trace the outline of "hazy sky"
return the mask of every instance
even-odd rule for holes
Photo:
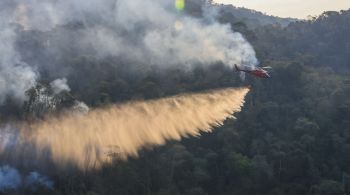
[[[214,2],[228,4],[232,4],[238,7],[244,7],[257,10],[268,14],[283,17],[292,17],[297,18],[306,19],[308,15],[318,15],[325,11],[333,11],[346,10],[350,8],[350,0],[214,0]]]

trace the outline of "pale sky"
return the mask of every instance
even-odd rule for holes
[[[346,10],[350,8],[350,0],[214,0],[214,2],[219,3],[228,4],[232,4],[237,7],[243,7],[256,10],[271,15],[283,17],[290,17],[302,19],[306,19],[308,15],[319,15],[325,11],[335,11]]]

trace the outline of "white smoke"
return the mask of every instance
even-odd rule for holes
[[[37,73],[29,66],[21,60],[19,55],[16,51],[14,47],[16,36],[15,30],[11,25],[5,24],[0,21],[0,105],[8,98],[12,98],[22,103],[26,98],[25,91],[29,89],[35,85],[37,77]]]
[[[3,150],[10,150],[15,147],[18,143],[19,140],[18,135],[18,129],[16,129],[13,125],[9,125],[9,124],[2,127],[0,127],[0,132],[1,130],[0,137],[0,145]]]
[[[8,98],[12,98],[22,102],[26,99],[25,91],[34,86],[39,76],[34,67],[38,67],[38,73],[42,68],[52,74],[58,70],[64,72],[72,68],[64,62],[66,55],[84,55],[88,54],[98,58],[114,57],[126,60],[131,64],[146,65],[156,65],[160,67],[178,66],[183,67],[189,67],[200,64],[206,66],[219,62],[231,67],[235,64],[248,64],[254,67],[258,62],[253,48],[240,33],[233,32],[230,26],[218,23],[213,16],[216,11],[210,6],[203,8],[204,18],[194,18],[176,10],[173,0],[106,0],[102,2],[98,0],[47,0],[43,1],[33,0],[1,0],[0,5],[0,105]],[[56,31],[58,26],[76,22],[80,22],[83,27],[79,29],[74,28],[57,31],[55,36],[48,36],[43,53],[34,56],[34,62],[23,62],[15,46],[19,30],[14,27],[13,23],[19,24],[25,31],[34,30],[41,32]],[[64,78],[53,82],[52,84],[56,92],[69,89]],[[65,77],[64,73],[56,73],[61,77]],[[55,59],[54,64],[51,59]]]
[[[69,92],[71,90],[67,83],[67,79],[65,78],[61,78],[63,79],[57,79],[51,82],[50,85],[54,93],[57,94],[61,93],[63,91],[67,91]]]
[[[89,112],[90,108],[83,102],[79,101],[75,101],[75,102],[72,108],[73,112],[75,112],[79,114],[87,114]]]
[[[28,1],[18,1],[21,9],[26,8],[27,18],[20,21],[27,21],[22,25],[32,29],[49,30],[58,25],[62,25],[74,21],[81,21],[86,27],[78,32],[78,40],[69,40],[82,50],[92,49],[98,57],[114,56],[121,57],[144,64],[163,65],[161,66],[201,64],[206,65],[218,62],[222,62],[231,67],[235,64],[244,63],[254,65],[258,64],[254,50],[241,34],[232,32],[231,26],[219,24],[211,17],[212,22],[203,22],[206,20],[190,17],[175,10],[173,0],[106,0],[102,3],[98,0],[91,0],[85,1],[79,0],[65,1],[61,0],[55,1],[39,1],[32,0]],[[216,11],[209,6],[204,9],[205,13],[204,15],[206,19]]]
[[[235,64],[245,63],[247,64],[256,65],[257,61],[253,48],[244,38],[240,33],[234,33],[229,25],[224,25],[214,22],[206,23],[199,19],[184,15],[174,11],[173,7],[169,6],[169,1],[145,0],[134,0],[132,1],[122,0],[117,1],[115,10],[106,10],[106,13],[114,13],[105,21],[108,25],[102,26],[94,26],[84,32],[84,41],[81,45],[88,44],[95,48],[99,55],[103,55],[122,56],[134,60],[148,64],[165,65],[189,65],[198,64],[209,65],[218,62],[222,62],[231,67]],[[126,38],[124,33],[128,33]]]

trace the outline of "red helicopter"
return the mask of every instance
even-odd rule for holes
[[[270,78],[270,76],[266,69],[271,69],[271,67],[270,66],[262,67],[263,68],[249,66],[243,65],[238,66],[237,64],[233,65],[235,66],[236,71],[239,71],[243,73],[248,73],[257,77],[262,78]],[[244,75],[243,76],[244,78]]]

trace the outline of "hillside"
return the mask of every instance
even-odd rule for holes
[[[257,29],[254,33],[257,38],[256,41],[252,40],[255,44],[256,49],[260,52],[261,57],[268,59],[287,59],[292,60],[299,59],[307,64],[319,67],[328,67],[338,72],[350,73],[350,52],[350,38],[348,35],[350,32],[350,10],[337,12],[326,12],[310,21],[300,21],[290,24],[287,28],[282,28],[275,26],[267,26]]]
[[[156,1],[132,0],[105,1],[91,0],[83,6],[66,1],[28,3],[27,7],[10,0],[4,0],[0,12],[4,18],[0,26],[0,47],[0,165],[0,194],[111,195],[119,194],[124,195],[229,195],[337,195],[350,194],[350,10],[339,12],[327,12],[309,21],[299,21],[268,16],[253,10],[224,5],[208,5],[206,0],[189,0],[187,5],[174,10],[173,1]],[[164,133],[161,138],[138,130],[153,127],[161,135],[169,119],[179,132],[183,130],[183,120],[191,126],[209,128],[204,116],[194,120],[203,113],[203,100],[192,98],[191,94],[202,93],[208,94],[204,101],[216,106],[226,115],[229,111],[209,93],[224,88],[252,86],[241,112],[221,124],[221,120],[213,120],[214,132]],[[272,66],[271,79],[259,79],[249,75],[243,81],[232,67],[232,63],[243,62]],[[114,138],[128,145],[134,144],[130,159],[124,160],[109,133],[102,136],[101,132],[117,132],[125,122],[131,125],[122,127],[128,136],[119,133]],[[69,159],[75,159],[78,155],[83,164],[95,166],[101,156],[107,156],[108,163],[99,165],[99,169],[77,169]],[[27,131],[11,127],[12,122],[17,120],[20,125],[32,122]],[[7,24],[7,17],[13,11],[18,14],[19,21]],[[39,123],[41,140],[36,140],[32,130]],[[170,117],[159,108],[169,109],[181,117]],[[108,140],[106,150],[99,148],[102,138]],[[213,118],[215,110],[206,109],[206,117]],[[220,101],[235,102],[234,96],[228,100],[220,95]],[[127,120],[134,117],[143,122],[135,124]],[[189,107],[182,97],[188,97],[192,100]],[[161,103],[171,102],[165,106],[157,107],[158,98]],[[63,168],[53,166],[58,162],[67,165]],[[51,140],[57,150],[47,147]],[[39,161],[41,156],[48,156],[48,161]],[[175,109],[181,104],[182,113]],[[175,141],[169,141],[167,137],[175,137]],[[87,138],[81,142],[74,138]],[[71,7],[76,9],[54,9]],[[181,142],[180,135],[186,137]],[[57,115],[62,118],[50,118]]]
[[[294,22],[299,21],[298,19],[290,18],[284,18],[273,16],[267,15],[261,12],[250,9],[238,7],[236,7],[232,5],[216,5],[217,8],[218,6],[220,18],[225,21],[226,20],[227,22],[233,17],[240,21],[244,23],[248,26],[248,28],[252,29],[260,27],[267,25],[275,25],[283,27],[285,27]]]

